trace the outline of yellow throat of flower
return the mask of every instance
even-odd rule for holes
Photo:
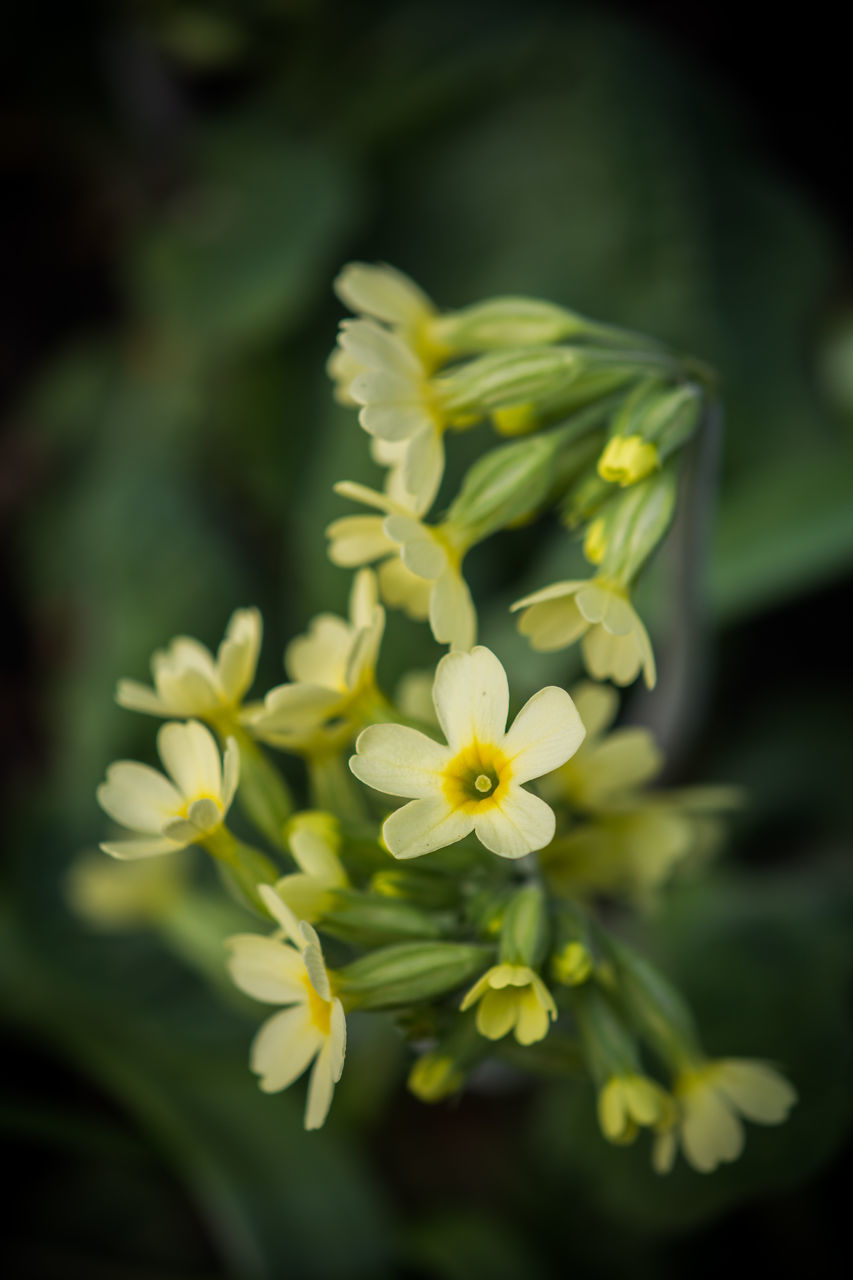
[[[511,772],[509,762],[503,753],[495,746],[474,741],[463,749],[449,762],[444,771],[443,786],[446,799],[454,809],[469,813],[480,813],[496,806],[505,794],[510,782]]]

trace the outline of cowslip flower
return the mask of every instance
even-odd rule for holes
[[[706,1062],[682,1071],[677,1078],[673,1089],[678,1111],[675,1121],[657,1136],[653,1151],[653,1167],[661,1174],[672,1168],[679,1144],[690,1166],[701,1172],[711,1172],[721,1163],[736,1160],[743,1151],[745,1136],[741,1117],[763,1125],[772,1125],[784,1122],[797,1099],[796,1091],[782,1075],[766,1063],[754,1060],[733,1058]]]
[[[555,815],[548,805],[521,785],[561,765],[579,746],[585,731],[570,695],[556,686],[546,687],[529,699],[506,731],[509,697],[507,676],[497,656],[480,645],[469,652],[452,651],[438,663],[433,690],[435,709],[447,746],[439,743],[417,730],[396,724],[371,725],[360,733],[349,768],[362,781],[380,792],[414,799],[388,816],[383,827],[384,842],[396,858],[413,858],[453,843],[474,832],[486,848],[502,857],[517,858],[547,845],[555,833]]]
[[[387,264],[368,264],[360,262],[352,262],[345,265],[335,280],[333,287],[339,299],[355,313],[383,323],[405,338],[427,364],[437,362],[443,350],[433,339],[430,332],[431,324],[437,313],[434,304],[419,286],[409,276]]]
[[[611,1077],[599,1091],[597,1102],[598,1119],[603,1135],[611,1142],[618,1145],[627,1145],[634,1141],[641,1126],[648,1127],[660,1132],[673,1124],[677,1111],[673,1099],[659,1084],[645,1076],[635,1073]]]
[[[368,699],[375,693],[375,670],[385,622],[385,610],[378,604],[376,577],[370,570],[362,570],[354,579],[350,597],[349,621],[332,614],[319,614],[312,622],[306,635],[294,638],[285,651],[285,668],[292,681],[269,690],[263,703],[244,709],[243,721],[254,736],[285,749],[311,751],[323,750],[345,741],[352,731],[349,721],[361,700]]]
[[[115,858],[130,859],[164,854],[204,840],[220,828],[236,792],[239,770],[239,753],[235,740],[229,737],[222,759],[212,733],[196,720],[186,723],[170,722],[162,726],[157,735],[157,749],[168,776],[149,766],[133,761],[118,761],[108,768],[105,782],[97,790],[98,802],[111,818],[138,835],[130,839],[102,843],[100,847]]]
[[[660,458],[655,444],[645,440],[639,435],[633,434],[626,437],[619,435],[614,436],[609,440],[598,461],[597,470],[602,479],[625,487],[634,484],[661,466]]]
[[[260,1076],[259,1086],[265,1093],[277,1092],[291,1085],[313,1062],[304,1118],[305,1129],[316,1129],[323,1125],[331,1104],[334,1086],[342,1074],[346,1043],[346,1024],[342,1003],[334,994],[319,939],[311,924],[299,921],[270,885],[260,885],[259,894],[281,931],[272,936],[238,935],[228,938],[230,975],[240,990],[262,1002],[287,1006],[264,1022],[253,1040],[250,1061],[251,1069]]]
[[[567,801],[575,808],[589,812],[605,810],[624,803],[627,797],[656,777],[663,767],[664,758],[649,730],[638,725],[607,731],[618,713],[619,696],[611,686],[584,682],[571,692],[587,732],[585,740],[574,756],[543,782],[543,793],[547,799],[559,797]]]
[[[500,963],[487,971],[465,995],[459,1008],[463,1012],[477,1003],[476,1025],[478,1032],[487,1039],[498,1040],[512,1030],[516,1040],[523,1045],[529,1045],[542,1039],[547,1035],[551,1021],[557,1018],[557,1010],[553,997],[538,974],[528,966]]]
[[[164,717],[194,717],[214,721],[233,718],[254,678],[261,643],[262,627],[261,615],[256,608],[238,609],[233,613],[215,658],[205,646],[191,637],[181,636],[174,639],[166,649],[155,652],[151,660],[154,689],[130,678],[119,680],[115,699],[122,707]]]
[[[618,583],[599,576],[592,579],[559,582],[516,601],[510,608],[514,611],[523,610],[519,623],[519,631],[528,637],[533,648],[540,651],[554,651],[568,646],[580,639],[584,661],[590,674],[597,680],[610,679],[621,686],[632,683],[642,669],[647,687],[652,688],[656,681],[655,661],[648,634],[641,620],[629,601],[627,589]]]
[[[471,648],[476,638],[476,614],[472,598],[460,568],[467,546],[463,529],[450,521],[432,527],[388,496],[352,482],[340,482],[334,491],[384,512],[384,516],[349,517],[333,522],[326,531],[330,541],[329,556],[335,564],[350,565],[384,559],[377,572],[383,599],[392,607],[398,607],[417,620],[429,619],[432,632],[437,642],[463,649]]]

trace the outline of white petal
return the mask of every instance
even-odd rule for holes
[[[407,492],[411,495],[416,513],[421,514],[429,509],[439,488],[445,467],[445,456],[442,432],[431,425],[411,438],[401,464],[402,481]]]
[[[497,656],[484,646],[477,646],[469,652],[453,652],[444,656],[437,666],[433,695],[439,722],[451,749],[455,752],[475,740],[482,743],[498,744],[504,736],[509,703],[509,689],[505,671]]]
[[[380,605],[374,609],[371,625],[362,627],[356,634],[350,654],[345,676],[345,685],[348,690],[356,690],[375,670],[385,625],[385,611]]]
[[[331,882],[337,879],[341,871],[341,865],[336,853],[321,835],[307,827],[297,827],[289,837],[289,847],[300,869],[311,877],[327,880]]]
[[[423,365],[417,356],[401,337],[370,320],[346,320],[340,325],[339,346],[368,370],[394,372],[403,377],[415,378],[423,376]]]
[[[255,607],[235,611],[228,624],[225,638],[219,648],[216,661],[216,668],[220,686],[224,694],[233,701],[239,701],[250,687],[256,670],[262,635],[262,621],[260,613]]]
[[[325,1121],[331,1104],[335,1082],[332,1070],[332,1057],[329,1042],[325,1041],[314,1063],[309,1081],[304,1121],[305,1130],[315,1130],[321,1127]]]
[[[115,701],[124,708],[160,716],[165,716],[172,714],[157,692],[138,681],[130,679],[121,679],[116,686]]]
[[[435,582],[430,598],[429,616],[432,633],[439,643],[448,644],[459,650],[470,650],[476,639],[477,618],[469,588],[460,573],[451,566]]]
[[[399,556],[395,556],[379,566],[378,577],[383,598],[390,607],[402,609],[411,617],[420,622],[428,617],[432,583],[412,573],[403,563]]]
[[[349,599],[349,618],[353,627],[358,629],[372,625],[374,618],[374,611],[379,602],[377,578],[375,574],[369,569],[362,569],[354,576]]]
[[[262,1025],[252,1044],[250,1060],[252,1070],[262,1076],[259,1087],[266,1092],[275,1092],[286,1088],[303,1073],[322,1044],[322,1039],[310,1019],[310,1014],[303,1005],[276,1013]]]
[[[517,858],[544,847],[553,839],[555,828],[555,814],[543,800],[520,787],[511,786],[507,793],[495,807],[475,816],[474,827],[476,835],[484,846],[497,855],[508,858]]]
[[[106,853],[119,860],[130,860],[153,857],[173,852],[180,848],[185,847],[183,843],[175,841],[167,837],[157,837],[114,841],[110,842],[102,842],[99,847]]]
[[[419,399],[406,402],[382,403],[371,403],[364,406],[359,413],[359,423],[368,434],[394,442],[408,440],[425,430],[435,427],[434,417]],[[359,379],[352,386],[358,387]]]
[[[414,800],[389,816],[383,826],[383,836],[388,849],[396,858],[411,858],[428,853],[456,842],[469,834],[473,828],[473,818],[460,810],[452,810],[442,795]]]
[[[397,545],[384,533],[382,516],[350,516],[334,521],[327,527],[326,534],[329,541],[328,554],[332,563],[344,567],[353,567],[369,563],[397,550]]]
[[[379,510],[387,514],[395,510],[395,504],[389,500],[388,496],[359,483],[350,481],[341,481],[333,484],[333,491],[337,494]]]
[[[433,306],[425,293],[407,276],[387,264],[375,265],[355,262],[346,265],[334,282],[334,289],[341,301],[355,312],[365,314],[390,324],[404,324],[413,325],[432,314]]]
[[[158,771],[148,766],[132,761],[118,761],[108,768],[105,782],[97,789],[97,799],[102,808],[116,821],[132,830],[154,835],[160,833],[165,823],[183,807],[183,799],[175,787]]]
[[[187,800],[205,795],[220,798],[222,790],[222,769],[219,751],[212,733],[197,721],[190,721],[185,724],[170,722],[161,727],[157,735],[157,749],[166,770]]]
[[[611,725],[619,710],[619,696],[613,688],[608,685],[584,681],[572,689],[572,696],[587,732],[588,742],[603,733]]]
[[[576,598],[578,607],[583,615],[590,623],[603,625],[611,635],[627,636],[633,629],[636,616],[635,612],[626,598],[618,592],[607,589],[593,581],[578,592]]]
[[[714,1077],[714,1085],[747,1119],[764,1124],[777,1124],[785,1120],[790,1109],[797,1100],[796,1092],[789,1082],[771,1067],[759,1061],[729,1059],[720,1063],[718,1072]]]
[[[609,679],[622,686],[632,683],[639,672],[641,659],[634,634],[621,636],[613,635],[600,625],[595,625],[583,636],[582,651],[585,664],[591,675],[600,680]]]
[[[588,585],[588,579],[562,581],[541,589],[526,596],[513,603],[509,608],[514,612],[528,607],[532,605],[558,599],[562,599],[573,596],[578,590]]]
[[[692,1166],[701,1172],[710,1172],[721,1162],[736,1160],[742,1152],[744,1144],[743,1126],[730,1107],[714,1089],[703,1085],[684,1102],[685,1114],[681,1130],[681,1139],[685,1155]]]
[[[560,597],[530,605],[522,614],[518,626],[519,632],[529,638],[532,648],[541,652],[552,652],[571,645],[587,631],[589,625],[581,613],[572,597]]]
[[[400,514],[392,514],[387,517],[383,526],[386,535],[401,547],[400,554],[406,567],[415,574],[425,579],[433,580],[443,573],[448,564],[448,555],[446,550],[423,523],[413,517]]]
[[[284,661],[286,671],[292,681],[344,691],[346,667],[355,635],[353,627],[336,615],[325,613],[317,616],[313,619],[306,634],[295,637],[286,647]]]
[[[271,885],[258,885],[258,893],[273,919],[280,925],[297,948],[301,951],[304,945],[304,938],[300,928],[300,923],[289,906],[282,900]],[[300,955],[300,964],[303,971],[305,967]]]
[[[299,951],[277,939],[254,934],[230,936],[226,943],[230,952],[227,963],[229,973],[236,986],[245,993],[260,1001],[279,1004],[304,1003],[306,996],[304,981],[304,968]]]
[[[502,749],[512,763],[512,780],[520,783],[539,777],[559,767],[575,753],[585,737],[586,731],[576,707],[569,694],[558,686],[547,686],[531,697],[518,713],[503,742]]]
[[[284,684],[267,693],[263,707],[252,714],[250,722],[252,730],[260,736],[295,735],[308,732],[322,724],[330,715],[334,714],[341,704],[341,694],[334,690],[311,684]]]
[[[423,797],[435,795],[442,788],[442,773],[451,756],[448,749],[411,727],[394,724],[376,724],[363,729],[356,742],[356,754],[350,760],[351,771],[362,781],[376,790],[403,797]]]

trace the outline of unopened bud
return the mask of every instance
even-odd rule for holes
[[[377,1009],[403,1006],[440,996],[456,989],[482,970],[493,954],[489,948],[467,944],[435,942],[415,942],[381,948],[336,972],[336,989],[347,1009]]]
[[[529,885],[516,891],[510,899],[505,911],[501,930],[500,947],[500,961],[505,964],[535,968],[540,964],[547,946],[547,921],[545,893],[539,885]]]

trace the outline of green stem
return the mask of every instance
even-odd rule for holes
[[[238,898],[245,901],[264,915],[268,914],[257,890],[259,884],[274,884],[279,877],[280,871],[269,858],[258,850],[239,840],[224,826],[209,834],[200,842],[209,854],[214,857],[227,874],[226,882],[237,891]]]

